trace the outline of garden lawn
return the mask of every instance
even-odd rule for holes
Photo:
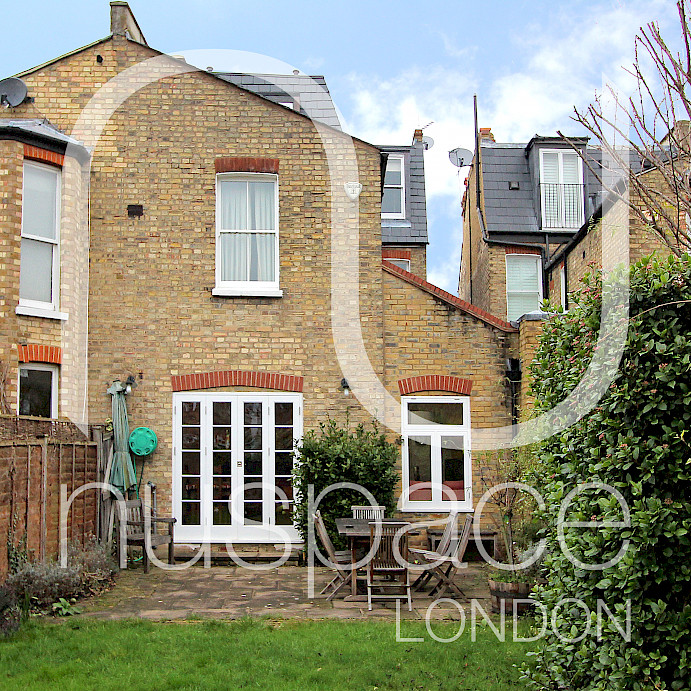
[[[507,621],[506,642],[500,643],[489,628],[478,625],[476,641],[472,642],[469,622],[458,640],[444,644],[431,639],[423,622],[401,622],[401,637],[424,637],[424,642],[397,642],[395,621],[316,621],[243,619],[238,621],[188,620],[173,622],[150,622],[138,620],[104,621],[73,619],[56,621],[31,621],[10,639],[0,639],[0,688],[5,689],[205,689],[373,689],[451,689],[479,691],[501,691],[524,688],[514,665],[522,663],[529,645],[512,641],[511,621]],[[450,638],[459,630],[459,622],[432,622],[432,631],[439,637]],[[527,636],[527,626],[520,627],[519,633]]]

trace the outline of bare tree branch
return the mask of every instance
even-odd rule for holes
[[[691,88],[691,41],[687,0],[678,0],[677,5],[683,50],[675,53],[669,48],[655,21],[641,27],[635,39],[633,66],[624,70],[635,79],[635,94],[623,101],[613,88],[608,87],[607,96],[612,99],[615,116],[609,116],[605,111],[601,94],[596,94],[593,102],[582,112],[575,108],[573,119],[586,129],[600,144],[603,153],[619,170],[628,171],[628,195],[615,183],[580,149],[559,131],[559,133],[581,157],[607,194],[614,199],[625,200],[635,217],[653,232],[677,255],[691,250],[691,236],[687,227],[691,211],[691,98],[688,93]],[[646,68],[649,62],[653,70]],[[630,166],[630,155],[634,160]]]

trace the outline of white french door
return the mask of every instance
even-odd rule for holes
[[[293,498],[291,475],[296,441],[302,436],[302,398],[300,394],[209,393],[174,393],[173,407],[173,513],[178,520],[175,531],[176,542],[282,542],[286,537],[292,541],[300,541],[292,522]]]

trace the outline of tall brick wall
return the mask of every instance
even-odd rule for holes
[[[158,483],[161,511],[169,513],[172,476],[172,376],[222,370],[264,371],[304,377],[304,427],[309,430],[330,415],[342,421],[355,400],[344,397],[339,385],[342,376],[332,341],[330,312],[331,202],[328,190],[329,172],[323,145],[314,125],[307,119],[202,72],[168,78],[144,87],[124,103],[106,126],[92,161],[89,333],[89,393],[91,422],[101,422],[110,415],[110,399],[105,390],[111,381],[134,373],[139,384],[128,400],[131,427],[145,425],[155,429],[160,445],[146,466],[145,477]],[[280,275],[283,298],[213,297],[215,262],[215,160],[220,157],[270,158],[278,160]],[[37,108],[68,132],[91,93],[119,71],[155,54],[145,47],[118,37],[25,76]],[[377,149],[355,141],[362,193],[359,199],[360,312],[364,341],[375,372],[383,371],[380,191],[380,158]],[[128,218],[127,205],[142,204],[145,213],[140,218]],[[354,422],[370,418],[357,404],[349,415]]]
[[[457,377],[473,381],[470,397],[472,427],[497,427],[511,424],[511,408],[506,376],[506,359],[515,356],[517,334],[506,332],[486,324],[432,296],[398,277],[384,273],[385,380],[388,391],[396,398],[400,399],[398,380],[416,376],[437,375]],[[474,463],[473,493],[476,498],[483,494],[479,473],[479,463]],[[425,391],[423,395],[443,394],[448,392]]]
[[[149,426],[156,431],[160,444],[145,467],[144,481],[157,482],[160,512],[169,514],[172,482],[172,408],[173,376],[219,371],[254,371],[304,377],[304,429],[314,428],[328,416],[342,422],[348,412],[352,422],[371,419],[353,397],[345,397],[339,386],[342,375],[331,332],[331,203],[327,160],[318,132],[309,120],[204,73],[191,73],[149,84],[130,97],[110,119],[94,153],[91,169],[91,224],[89,326],[89,421],[99,423],[110,416],[110,398],[105,391],[113,379],[135,375],[138,386],[128,398],[130,426]],[[475,426],[498,426],[511,423],[505,377],[506,361],[515,348],[515,337],[468,316],[393,276],[381,274],[380,152],[356,140],[355,145],[362,193],[359,198],[359,290],[342,297],[358,302],[363,340],[372,367],[398,400],[398,379],[427,374],[445,374],[473,379],[472,420]],[[216,159],[220,158],[271,159],[278,162],[280,283],[284,297],[214,297]],[[116,73],[156,53],[118,36],[24,76],[35,104],[26,104],[14,118],[40,112],[68,133],[91,95]],[[143,216],[129,218],[127,205],[142,205]],[[418,251],[410,256],[417,269],[425,256]],[[214,390],[245,391],[252,387],[226,386]],[[503,266],[503,248],[491,256]]]

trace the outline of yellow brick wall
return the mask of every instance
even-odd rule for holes
[[[304,376],[304,428],[311,429],[330,416],[342,422],[348,412],[353,423],[371,419],[353,397],[345,397],[339,387],[342,375],[333,344],[331,328],[331,204],[328,165],[318,133],[310,121],[202,72],[168,78],[142,88],[119,108],[108,123],[94,153],[91,171],[91,220],[89,328],[89,422],[99,424],[111,415],[107,385],[133,373],[139,384],[128,398],[130,425],[153,427],[160,444],[145,468],[144,479],[157,482],[161,512],[170,512],[172,473],[172,375],[232,369],[275,372]],[[472,379],[472,425],[486,427],[511,423],[505,378],[506,360],[515,349],[515,339],[447,305],[381,270],[380,159],[377,149],[355,141],[362,193],[359,199],[360,294],[346,297],[358,300],[364,342],[372,367],[398,401],[398,378],[426,374],[446,374]],[[215,159],[220,156],[273,158],[279,160],[280,298],[221,298],[212,296],[215,260]],[[12,117],[44,116],[68,133],[92,94],[116,73],[155,53],[135,43],[116,38],[24,76],[34,101]],[[423,248],[413,252],[413,272],[425,277]],[[127,204],[142,204],[142,218],[128,218]]]
[[[0,246],[0,363],[6,366],[6,379],[4,384],[5,396],[10,412],[17,413],[18,354],[17,344],[33,344],[62,347],[62,326],[60,321],[17,315],[15,311],[19,301],[19,287],[24,144],[14,141],[0,139],[0,179],[2,192],[0,198],[0,235],[2,239]],[[62,225],[69,234],[70,208],[63,210]],[[1,109],[6,114],[10,109]],[[66,280],[62,275],[61,284]]]
[[[104,130],[92,161],[89,333],[89,381],[90,423],[102,423],[110,414],[110,399],[105,390],[112,380],[133,374],[142,380],[128,400],[131,426],[151,426],[161,441],[143,476],[158,483],[162,511],[170,511],[172,403],[171,375],[230,369],[276,372],[304,376],[304,427],[309,430],[329,415],[343,421],[348,406],[353,423],[370,418],[352,397],[345,398],[339,386],[342,376],[332,342],[330,315],[330,250],[331,206],[328,191],[329,169],[321,140],[311,121],[202,72],[165,79],[142,88],[118,109]],[[215,255],[215,159],[222,156],[275,158],[279,160],[279,237],[281,298],[213,298]],[[25,76],[36,109],[68,133],[90,95],[115,73],[153,54],[148,48],[116,38]],[[380,188],[379,151],[355,141],[358,170],[363,189],[360,199],[360,311],[364,341],[375,372],[383,371]],[[143,204],[144,216],[132,219],[127,216],[127,204]]]
[[[506,359],[515,356],[517,334],[500,331],[435,298],[427,293],[395,276],[384,273],[385,378],[387,389],[399,401],[398,379],[435,374],[470,379],[473,383],[470,399],[472,426],[476,428],[497,427],[512,424],[509,391],[506,381]],[[479,465],[474,463],[473,493],[476,499],[483,494],[479,476]],[[437,392],[425,392],[420,395],[433,395]]]

